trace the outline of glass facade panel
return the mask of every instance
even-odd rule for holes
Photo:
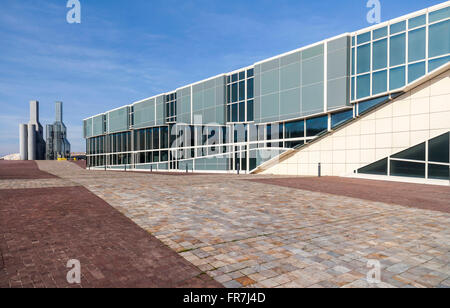
[[[285,124],[285,138],[288,139],[297,138],[301,138],[305,137],[304,121],[302,120],[303,121],[290,122]]]
[[[370,54],[371,50],[371,44],[367,44],[362,46],[358,47],[357,54],[357,72],[358,74],[367,72],[370,70],[371,56]]]
[[[426,21],[426,15],[423,15],[419,16],[409,19],[408,24],[408,28],[411,29],[421,26],[425,25]]]
[[[253,99],[254,97],[254,79],[249,79],[247,82],[247,98],[249,99]]]
[[[408,66],[408,83],[410,83],[416,80],[425,75],[426,69],[426,67],[425,62],[422,62],[414,64]]]
[[[450,20],[442,22],[429,26],[429,57],[435,57],[443,55],[450,53]]]
[[[390,37],[390,66],[394,66],[398,65],[403,64],[405,63],[406,47],[406,36],[405,34],[401,34],[396,36]]]
[[[358,173],[364,174],[381,175],[387,175],[388,171],[388,160],[387,158],[382,160],[381,160],[369,165],[359,169]]]
[[[372,85],[372,93],[373,95],[385,92],[387,91],[387,72],[386,70],[378,72],[374,73],[373,72]]]
[[[405,67],[403,66],[401,67],[395,68],[390,70],[390,90],[394,90],[403,87],[405,84]]]
[[[428,177],[431,179],[446,180],[450,180],[449,171],[449,166],[439,165],[429,164],[428,167]]]
[[[392,158],[403,159],[412,160],[425,161],[426,149],[426,145],[427,144],[423,143],[421,144],[413,147],[394,155],[392,155]]]
[[[378,29],[377,29],[373,31],[373,40],[376,40],[387,36],[387,27],[383,27]]]
[[[394,34],[401,32],[406,30],[406,21],[401,21],[401,22],[394,24],[390,26],[390,31],[391,35]]]
[[[248,122],[254,121],[254,102],[255,101],[251,100],[247,102],[247,121],[250,121]]]
[[[432,162],[446,163],[450,163],[449,158],[449,133],[446,133],[429,141],[429,161]]]
[[[429,13],[429,21],[430,23],[438,21],[450,17],[450,7],[448,7],[432,12]]]
[[[309,119],[306,122],[306,136],[309,137],[313,137],[318,135],[323,132],[328,130],[328,116],[322,116],[324,117],[320,117]]]
[[[427,63],[429,63],[428,71],[430,72],[444,65],[449,62],[450,62],[450,56],[446,56],[446,57],[439,58],[437,59],[431,60]]]
[[[410,177],[426,178],[425,177],[425,163],[417,163],[413,162],[397,161],[391,160],[390,165],[391,172],[391,176]]]
[[[358,76],[357,79],[357,97],[358,99],[370,96],[370,74],[365,74],[367,75]]]
[[[389,96],[385,96],[378,98],[362,102],[358,104],[359,115],[360,115],[382,103],[388,100],[389,98]]]
[[[371,40],[371,32],[368,32],[361,34],[357,36],[357,41],[358,45],[365,43]]]
[[[341,124],[342,124],[348,121],[349,120],[353,119],[353,110],[343,111],[345,112],[336,113],[331,115],[331,124],[332,128],[334,128]]]
[[[379,69],[386,68],[387,66],[387,39],[384,39],[373,43],[373,70],[377,70]]]
[[[426,53],[426,29],[424,28],[419,28],[421,29],[414,30],[409,32],[408,45],[408,56],[409,62],[417,61],[420,60],[425,59]]]

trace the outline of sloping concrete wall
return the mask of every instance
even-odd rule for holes
[[[407,92],[401,96],[336,131],[331,133],[326,137],[296,151],[293,155],[268,168],[260,173],[267,174],[309,176],[317,176],[319,161],[322,165],[322,176],[344,176],[353,174],[355,170],[393,154],[450,131],[450,69],[443,73]]]

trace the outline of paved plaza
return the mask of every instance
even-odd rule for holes
[[[450,215],[444,210],[449,204],[430,210],[416,207],[412,204],[405,206],[394,204],[396,198],[391,198],[392,204],[352,197],[336,192],[330,194],[323,190],[315,191],[310,187],[283,187],[269,182],[281,178],[266,176],[209,175],[181,176],[162,174],[130,173],[106,171],[88,171],[66,162],[38,162],[39,168],[63,179],[65,185],[78,185],[84,187],[105,201],[199,269],[226,287],[450,287]],[[378,260],[381,264],[381,284],[367,284],[368,260]],[[437,199],[449,202],[449,187],[422,186],[422,193],[432,188]],[[422,199],[420,203],[433,202],[433,194],[427,193],[428,201]],[[383,188],[374,184],[372,188],[383,196]],[[347,189],[352,190],[352,185],[348,184]],[[259,180],[270,180],[265,183]]]

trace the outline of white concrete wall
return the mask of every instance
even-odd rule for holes
[[[263,174],[293,175],[306,176],[318,176],[318,163],[322,162],[322,176],[342,176],[351,175],[355,170],[430,139],[450,131],[450,71],[448,70],[442,74],[424,83],[394,100],[388,104],[366,115],[310,145],[299,150],[295,154],[265,170]]]

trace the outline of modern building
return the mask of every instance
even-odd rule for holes
[[[187,171],[206,172],[237,172],[300,175],[326,175],[385,178],[448,184],[449,171],[450,91],[450,0],[438,5],[352,33],[347,33],[265,60],[235,71],[223,74],[127,105],[84,120],[84,135],[86,139],[88,166],[95,169]]]
[[[43,136],[43,128],[39,121],[39,101],[30,101],[30,120],[28,124],[21,124],[19,128],[20,138],[20,160],[45,160],[45,142]]]
[[[55,160],[59,158],[70,158],[71,154],[70,149],[70,144],[67,138],[67,129],[63,121],[63,102],[56,102],[55,107],[55,120],[54,124],[50,124],[46,125],[46,160]]]

